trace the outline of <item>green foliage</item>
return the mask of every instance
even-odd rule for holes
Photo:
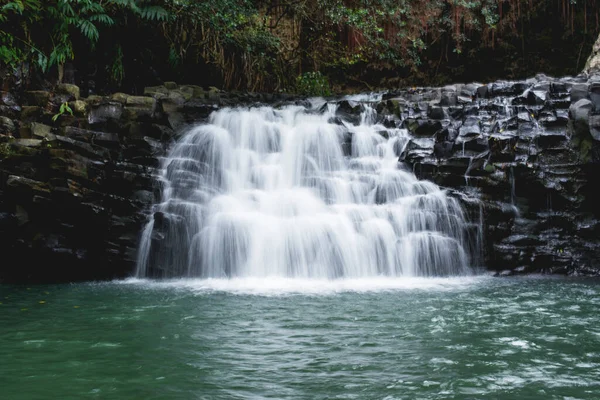
[[[209,0],[0,0],[0,63],[16,70],[35,69],[44,73],[57,70],[60,78],[63,65],[69,61],[99,63],[103,82],[119,86],[137,76],[142,63],[160,64],[158,75],[179,76],[181,71],[194,70],[193,65],[201,65],[218,72],[221,78],[219,84],[229,89],[272,90],[318,90],[311,77],[303,76],[298,79],[288,71],[310,70],[347,77],[355,73],[359,83],[366,71],[396,71],[398,75],[417,75],[426,68],[437,70],[442,62],[459,60],[454,68],[464,70],[476,57],[474,49],[511,51],[503,64],[510,65],[524,62],[525,44],[532,16],[563,12],[564,36],[578,37],[575,46],[582,46],[598,29],[597,16],[600,12],[600,4],[592,0],[561,0],[559,8],[549,0]],[[529,37],[541,34],[534,28],[529,29]]]
[[[55,121],[61,116],[68,112],[72,117],[74,115],[72,110],[66,101],[65,103],[62,103],[59,109],[59,112],[52,117],[52,121]]]
[[[301,75],[296,78],[296,84],[295,91],[299,94],[310,96],[330,96],[331,92],[330,85],[328,79],[324,76],[318,71],[316,72],[307,72]]]
[[[112,63],[109,67],[109,75],[111,80],[118,85],[124,80],[125,73],[123,62],[123,53],[121,45],[117,44],[115,47],[115,52]]]
[[[59,66],[74,58],[73,41],[81,39],[86,40],[92,48],[100,40],[100,27],[115,25],[115,19],[127,13],[133,14],[141,19],[155,22],[166,21],[169,15],[164,8],[143,0],[108,0],[104,1],[94,0],[8,0],[0,9],[0,22],[4,22],[7,28],[0,29],[0,61],[14,68],[24,62],[31,62],[34,67],[44,72],[55,65]],[[116,67],[113,76],[120,77]]]

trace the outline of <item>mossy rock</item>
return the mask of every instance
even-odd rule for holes
[[[491,173],[495,172],[495,168],[493,164],[489,163],[486,163],[486,164],[483,169],[484,169],[485,172]]]
[[[111,95],[110,98],[112,100],[118,102],[122,104],[126,104],[130,96],[124,93],[122,93],[118,92]]]
[[[42,143],[42,140],[38,139],[19,138],[21,139],[16,139],[13,143],[18,146],[22,146],[26,147],[35,148],[41,147]]]
[[[62,114],[56,119],[55,124],[60,127],[63,127],[77,125],[78,118],[74,115],[66,114]]]
[[[169,90],[175,90],[179,87],[178,86],[176,82],[173,82],[169,81],[171,82],[166,82],[164,83],[164,87]]]
[[[194,89],[188,86],[183,86],[180,88],[170,93],[179,93],[186,101],[192,99],[194,96]]]
[[[38,139],[45,139],[51,141],[56,139],[56,135],[51,133],[51,127],[47,125],[39,123],[31,123],[30,128],[31,136]]]
[[[30,124],[24,124],[19,128],[18,137],[21,138],[32,138],[33,136],[31,131]]]
[[[131,107],[152,108],[153,107],[155,100],[154,98],[145,96],[129,96],[127,99],[126,105],[127,107]]]
[[[183,93],[188,93],[191,89],[192,98],[204,98],[205,96],[205,91],[202,87],[195,85],[184,85],[180,87],[180,91]]]
[[[79,100],[80,98],[80,90],[78,86],[71,84],[59,84],[56,88],[56,92],[60,94],[66,94],[73,98],[70,100]]]
[[[7,180],[6,185],[9,191],[15,194],[22,195],[26,197],[31,196],[34,194],[43,195],[48,195],[50,191],[47,185],[42,182],[15,175],[10,175]]]
[[[42,116],[43,115],[43,111],[41,107],[37,106],[23,106],[21,111],[20,118],[22,122],[31,122],[39,120]]]
[[[146,87],[144,90],[144,95],[147,96],[151,96],[156,98],[160,98],[167,97],[169,91],[166,87],[162,86],[157,86],[153,87]]]
[[[73,111],[75,115],[81,116],[85,116],[87,112],[87,105],[84,101],[80,100],[75,100],[77,101],[70,102],[69,105]]]
[[[0,116],[0,134],[9,135],[14,135],[16,131],[16,126],[14,122],[9,118],[4,116]]]
[[[122,119],[129,121],[134,121],[138,120],[142,118],[150,118],[152,113],[152,109],[143,107],[125,107],[123,110]]]
[[[208,92],[205,93],[205,97],[210,100],[218,100],[220,97],[220,91],[218,88],[214,87],[209,87],[209,88]]]
[[[105,99],[104,97],[96,95],[91,95],[84,99],[84,101],[90,106],[95,106],[101,104]]]
[[[45,107],[50,101],[52,97],[51,93],[47,91],[43,91],[29,91],[24,93],[25,100],[27,105],[32,106],[36,106]]]
[[[168,101],[173,103],[175,104],[182,105],[187,100],[191,99],[192,92],[191,94],[189,91],[187,95],[178,90],[174,90],[176,91],[170,91],[168,97]]]

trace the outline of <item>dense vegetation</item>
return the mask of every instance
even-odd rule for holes
[[[590,48],[599,31],[600,4],[594,0],[209,0],[0,0],[0,55],[4,86],[38,86],[59,81],[76,82],[89,91],[125,90],[136,93],[143,86],[171,79],[228,89],[292,91],[326,91],[330,81],[339,89],[346,87],[396,86],[403,84],[440,84],[455,80],[483,80],[529,76],[539,72],[555,75],[574,74],[582,68]]]

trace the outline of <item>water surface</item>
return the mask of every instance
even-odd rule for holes
[[[539,278],[499,279],[477,277],[448,279],[371,279],[328,281],[272,279],[145,281],[27,287],[0,285],[0,397],[4,399],[430,399],[600,399],[600,285],[598,281]]]

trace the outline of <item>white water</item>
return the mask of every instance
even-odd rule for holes
[[[335,115],[336,105],[320,102],[309,109],[299,106],[291,106],[278,110],[268,107],[245,109],[223,109],[212,114],[209,123],[194,127],[175,145],[164,162],[162,177],[165,187],[160,204],[155,205],[155,216],[147,225],[141,238],[137,277],[197,277],[204,278],[243,277],[247,278],[274,277],[322,279],[386,276],[435,276],[464,275],[470,272],[464,232],[465,219],[459,203],[433,183],[419,180],[410,171],[398,164],[398,156],[408,140],[406,131],[374,124],[377,112],[365,102],[359,125],[329,123]]]
[[[418,277],[369,277],[329,280],[325,279],[313,279],[274,277],[267,278],[256,277],[221,279],[183,279],[153,280],[132,278],[113,282],[122,285],[133,285],[150,289],[174,288],[202,293],[209,292],[225,292],[235,294],[242,294],[268,296],[283,296],[292,294],[311,295],[332,295],[349,292],[360,293],[367,293],[387,291],[408,291],[412,290],[437,292],[461,290],[490,282],[491,277],[481,276],[432,278]]]

